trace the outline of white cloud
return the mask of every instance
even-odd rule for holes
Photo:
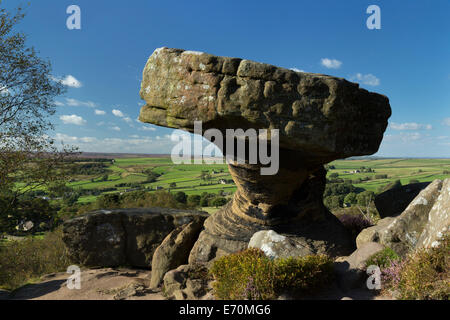
[[[114,116],[119,117],[124,117],[126,116],[122,113],[123,112],[117,109],[113,109],[112,112]]]
[[[86,102],[78,100],[71,98],[66,98],[66,105],[69,106],[82,106],[89,107],[93,108],[97,106],[94,102],[90,101],[86,101]]]
[[[102,110],[96,109],[95,112],[96,115],[105,115],[106,113],[106,112]]]
[[[156,128],[147,126],[142,126],[137,130],[146,131],[156,131]]]
[[[64,124],[65,124],[84,125],[87,121],[85,120],[80,116],[74,114],[72,115],[64,115],[60,116],[60,120],[62,120]]]
[[[124,121],[128,123],[132,123],[132,119],[130,117],[126,117],[122,119],[124,120]]]
[[[59,101],[54,101],[54,105],[59,107],[64,106],[64,103],[63,103]]]
[[[413,122],[409,123],[397,123],[393,122],[390,124],[390,128],[394,130],[422,130],[420,129],[430,130],[432,129],[432,125],[430,124],[421,124]]]
[[[377,86],[380,84],[380,80],[377,77],[372,74],[364,74],[358,73],[351,77],[350,76],[350,80],[353,81],[359,82],[362,84],[368,85],[371,86]]]
[[[161,153],[170,154],[173,147],[179,142],[175,141],[172,141],[169,134],[160,135],[158,139],[155,137],[132,135],[127,138],[115,138],[109,137],[105,138],[91,137],[80,137],[70,136],[66,134],[58,133],[55,137],[56,141],[62,140],[67,144],[78,146],[80,151],[89,152],[113,152],[132,153],[159,154]],[[194,140],[194,135],[188,133],[180,130],[181,133],[189,135]],[[209,145],[209,141],[203,139],[204,146]],[[216,150],[216,155],[218,154]]]
[[[405,142],[414,141],[418,140],[422,138],[422,134],[421,134],[417,132],[412,132],[414,133],[401,133],[400,138]]]
[[[325,58],[321,59],[321,65],[327,68],[332,69],[337,69],[341,67],[342,63],[341,61],[334,59]]]
[[[297,72],[306,72],[304,70],[296,68],[290,68],[290,70]]]
[[[63,78],[53,77],[52,78],[54,81],[59,82],[64,85],[70,87],[74,88],[78,88],[82,87],[82,83],[72,75],[68,75]]]
[[[111,127],[112,130],[117,131],[121,131],[121,128],[117,126],[113,126],[115,127]]]
[[[450,126],[450,117],[446,118],[444,118],[442,123],[444,124],[442,125],[449,126]]]

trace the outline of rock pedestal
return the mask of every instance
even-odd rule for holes
[[[305,252],[344,255],[350,253],[353,246],[346,231],[337,219],[323,206],[322,196],[326,181],[323,165],[336,159],[352,156],[374,154],[379,148],[391,111],[387,97],[361,89],[358,85],[339,78],[319,74],[303,73],[242,59],[216,56],[204,53],[177,49],[159,48],[151,55],[143,72],[143,79],[140,93],[146,104],[141,110],[139,119],[143,122],[194,132],[194,121],[202,121],[202,133],[209,129],[218,129],[225,137],[228,129],[268,129],[278,129],[278,140],[269,130],[266,139],[269,148],[275,144],[279,153],[279,170],[273,175],[261,175],[262,163],[251,164],[247,153],[244,163],[230,162],[229,168],[237,188],[232,201],[205,221],[205,228],[191,252],[189,262],[205,262],[225,254],[245,249],[252,235],[257,231],[270,229],[286,236],[295,238],[295,243],[305,248]],[[225,155],[232,155],[234,150],[221,149]],[[243,134],[238,137],[249,143],[249,136]],[[227,146],[224,141],[213,140],[219,146]]]

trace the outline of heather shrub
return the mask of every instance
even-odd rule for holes
[[[450,300],[450,238],[448,233],[438,247],[419,250],[410,256],[401,270],[398,283],[398,287],[401,299],[437,299]]]
[[[271,260],[259,249],[251,248],[241,252],[222,257],[215,261],[210,271],[216,281],[213,284],[214,292],[217,298],[222,299],[242,299],[257,300],[275,299],[282,293],[288,292],[299,294],[312,291],[319,288],[330,280],[333,274],[332,267],[332,260],[326,256],[320,255],[315,255],[303,257]]]
[[[448,232],[442,240],[438,247],[417,250],[402,260],[399,259],[391,261],[389,265],[382,269],[382,281],[383,289],[392,290],[396,291],[399,298],[409,300],[422,300],[435,299],[450,300],[450,238]]]
[[[379,267],[380,267],[380,269],[386,268],[392,264],[394,262],[400,259],[400,258],[391,248],[387,247],[381,251],[371,256],[366,262],[366,266],[375,265]]]
[[[57,230],[46,234],[43,238],[29,238],[19,241],[9,241],[0,245],[0,287],[8,290],[12,290],[21,286],[34,279],[46,274],[63,271],[71,264],[68,257],[65,245],[62,240],[62,231],[58,228]]]
[[[217,298],[222,299],[247,299],[251,300],[260,299],[272,299],[276,297],[274,286],[274,264],[261,250],[252,248],[237,253],[222,257],[216,260],[210,270],[210,272],[216,281],[213,284],[214,292]]]
[[[296,294],[300,294],[313,291],[330,282],[333,277],[333,263],[331,259],[324,255],[311,255],[307,256],[294,258],[292,257],[285,259],[278,259],[274,261],[275,267],[275,291],[278,293],[282,293],[287,291],[291,291]]]

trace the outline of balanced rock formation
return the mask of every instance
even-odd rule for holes
[[[86,266],[105,267],[128,266],[150,268],[154,252],[168,234],[178,227],[189,223],[199,218],[204,219],[209,215],[205,212],[186,210],[180,210],[154,207],[143,209],[126,209],[104,210],[97,211],[76,217],[65,222],[63,226],[63,240],[67,246],[70,257],[76,263]]]
[[[274,175],[261,175],[261,169],[267,165],[251,163],[247,153],[245,163],[229,162],[229,169],[237,187],[233,200],[205,221],[205,227],[191,253],[190,262],[205,262],[221,255],[245,249],[252,235],[258,231],[271,229],[283,235],[296,237],[311,252],[321,252],[333,255],[344,255],[350,252],[352,245],[346,231],[337,219],[325,209],[321,200],[326,180],[323,165],[336,159],[352,156],[373,154],[377,151],[382,139],[391,111],[387,97],[359,88],[358,84],[327,75],[297,72],[261,63],[235,58],[220,57],[205,53],[165,48],[159,48],[153,53],[145,66],[140,94],[146,103],[142,108],[139,119],[143,122],[194,132],[194,121],[202,121],[202,130],[217,129],[227,138],[227,129],[279,130],[278,134],[267,131],[266,140],[268,145],[276,144],[275,136],[279,141],[279,169]],[[225,142],[213,140],[221,148],[224,154],[234,156],[234,149],[227,148]],[[243,134],[236,138],[244,139],[248,145],[250,139]]]
[[[388,217],[380,220],[376,225],[363,230],[357,237],[356,242],[358,248],[369,242],[378,242],[393,249],[399,255],[404,256],[412,250],[420,248],[427,248],[438,245],[440,239],[448,231],[450,224],[450,179],[442,180],[436,179],[420,192],[402,213],[396,217]]]

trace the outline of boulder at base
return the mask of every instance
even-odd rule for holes
[[[153,207],[155,208],[102,210],[82,215],[67,221],[63,224],[63,239],[68,249],[70,257],[75,263],[87,266],[111,267],[118,266],[128,266],[150,268],[153,255],[156,249],[170,232],[176,228],[193,221],[195,217],[201,216],[205,218],[209,215],[205,212],[190,210],[181,210]]]
[[[396,188],[390,189],[377,195],[374,200],[377,210],[382,218],[398,216],[404,211],[414,198],[418,195],[420,191],[426,188],[431,182],[423,182],[421,183],[416,183],[410,184]]]
[[[358,249],[365,243],[375,241],[391,248],[399,255],[404,256],[409,252],[418,248],[425,248],[437,245],[439,240],[448,229],[450,224],[450,178],[443,181],[439,180],[435,180],[419,193],[403,212],[397,217],[389,217],[382,219],[374,226],[363,230],[358,236],[356,240]]]
[[[257,248],[262,250],[265,254],[267,256],[274,259],[303,256],[310,255],[315,253],[306,240],[299,237],[289,237],[279,234],[272,230],[263,230],[255,233],[250,240],[247,248]]]
[[[171,300],[194,300],[198,299],[203,300],[209,300],[213,299],[212,293],[212,289],[207,269],[204,265],[198,264],[190,264],[186,265],[182,265],[177,268],[166,273],[164,277],[163,290],[165,297]]]
[[[194,217],[193,221],[186,225],[181,226],[172,231],[163,241],[159,247],[156,250],[153,256],[152,263],[152,270],[150,286],[152,288],[158,287],[162,281],[165,274],[168,271],[176,268],[181,265],[188,263],[188,259],[190,252],[202,229],[204,221],[207,218],[203,216]]]

